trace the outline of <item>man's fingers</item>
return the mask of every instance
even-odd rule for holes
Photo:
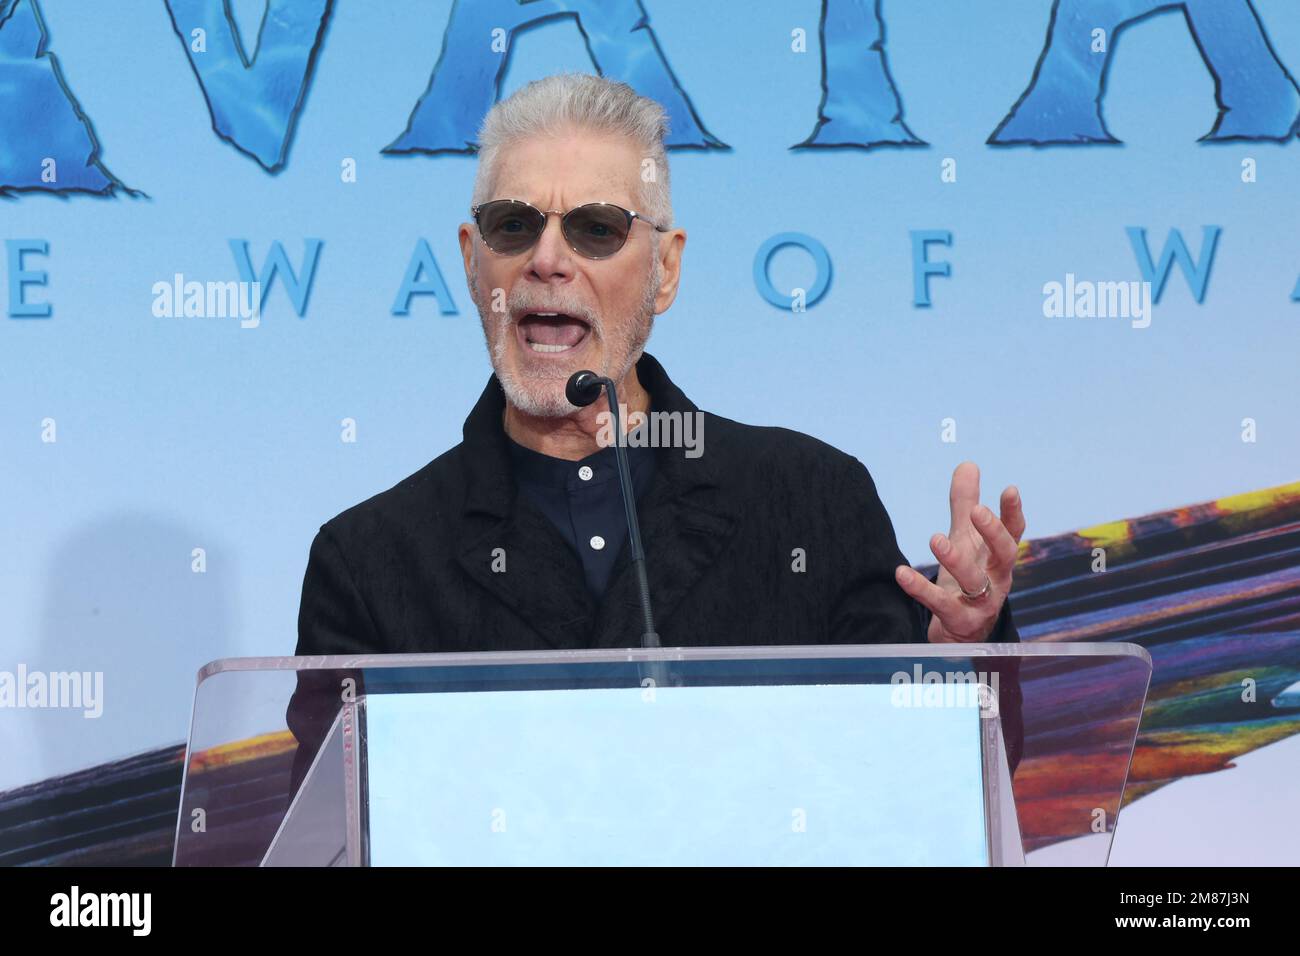
[[[974,556],[969,549],[957,548],[950,539],[943,535],[935,534],[930,541],[931,550],[940,564],[957,582],[959,586],[967,592],[973,593],[982,589],[985,581],[985,571],[976,561]]]
[[[1001,522],[1018,544],[1021,539],[1027,526],[1023,510],[1023,504],[1016,486],[1010,486],[1002,492],[1000,503]]]
[[[896,570],[896,581],[907,594],[930,610],[933,616],[931,627],[931,640],[935,640],[933,628],[936,620],[942,627],[942,633],[948,635],[947,640],[962,641],[976,641],[989,631],[989,610],[963,600],[951,591],[930,582],[925,576],[905,565],[900,565]]]
[[[972,522],[988,547],[993,564],[1000,568],[1013,568],[1018,553],[1017,542],[1003,522],[999,521],[987,507],[980,505],[972,511]]]
[[[974,462],[967,461],[959,464],[954,471],[950,486],[950,512],[951,516],[950,533],[956,535],[969,519],[971,510],[979,503],[979,468]]]
[[[935,615],[941,618],[951,614],[954,609],[955,599],[952,594],[927,579],[924,575],[905,565],[900,565],[896,570],[896,581],[907,594],[925,606]]]

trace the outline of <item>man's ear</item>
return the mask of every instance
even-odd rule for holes
[[[466,280],[468,284],[472,269],[472,264],[474,252],[474,246],[473,223],[461,223],[458,229],[458,239],[462,254]]]
[[[682,229],[675,229],[661,235],[659,243],[658,253],[662,270],[660,284],[656,294],[654,308],[656,314],[660,314],[668,310],[675,300],[679,286],[682,258],[687,233]]]

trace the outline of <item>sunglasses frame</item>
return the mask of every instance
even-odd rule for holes
[[[484,245],[495,254],[505,256],[520,255],[532,249],[540,239],[552,214],[560,217],[561,230],[566,242],[572,251],[583,258],[599,261],[614,256],[626,246],[627,239],[631,233],[633,223],[637,220],[643,221],[659,232],[669,232],[670,228],[656,223],[644,215],[613,203],[603,202],[593,202],[581,204],[566,211],[554,210],[543,210],[524,200],[509,198],[489,200],[489,201],[471,206],[470,211]],[[536,237],[528,246],[516,252],[506,253],[499,252],[490,245],[484,236],[479,217],[480,211],[493,203],[512,203],[521,205],[533,210],[542,216],[543,224]],[[606,255],[594,256],[579,250],[574,244],[565,226],[565,219],[577,210],[593,206],[601,206],[616,210],[624,215],[626,222],[626,233],[622,244],[616,249]]]

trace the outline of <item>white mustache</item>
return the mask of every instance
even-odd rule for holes
[[[504,325],[508,324],[510,316],[536,312],[549,312],[560,313],[580,319],[599,335],[603,335],[603,325],[596,311],[576,298],[566,297],[543,299],[528,292],[517,292],[508,299]]]

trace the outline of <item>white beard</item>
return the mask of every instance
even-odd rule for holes
[[[477,261],[471,265],[470,289],[484,329],[490,359],[508,402],[524,415],[547,418],[569,417],[576,409],[565,397],[565,386],[569,377],[582,368],[576,364],[571,369],[550,359],[529,370],[517,370],[507,366],[507,355],[513,333],[510,315],[535,307],[534,296],[517,290],[507,302],[505,312],[493,312],[479,296]],[[654,265],[639,303],[636,321],[620,326],[618,334],[608,334],[601,317],[579,300],[566,298],[566,293],[548,294],[546,303],[537,307],[566,313],[582,319],[590,325],[588,335],[595,336],[604,347],[605,368],[592,370],[618,383],[638,361],[651,332],[654,316],[654,302],[663,270],[656,255]]]

